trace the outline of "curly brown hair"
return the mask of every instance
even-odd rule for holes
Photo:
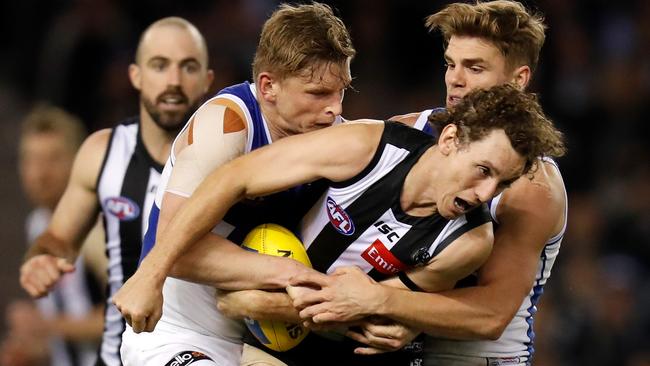
[[[341,19],[335,16],[331,8],[327,5],[315,2],[311,4],[296,5],[282,4],[264,24],[252,66],[253,80],[263,71],[273,72],[281,79],[291,76],[295,76],[309,70],[313,72],[315,68],[324,64],[333,64],[344,65],[352,59],[356,52],[354,48],[348,31]],[[340,77],[348,85],[351,80],[347,67],[343,67]]]
[[[515,86],[510,84],[505,84],[486,89],[476,89],[465,96],[460,104],[443,112],[436,111],[427,118],[434,130],[440,132],[447,124],[455,124],[458,128],[457,135],[462,145],[485,138],[492,130],[503,129],[513,147],[526,161],[524,173],[534,171],[539,157],[545,156],[552,157],[562,157],[566,152],[563,135],[544,114],[535,94],[521,91]]]
[[[440,29],[445,41],[445,49],[452,35],[478,37],[489,41],[503,54],[510,69],[525,65],[528,65],[533,72],[537,65],[540,51],[545,41],[545,27],[543,17],[539,14],[531,13],[520,2],[505,0],[495,0],[497,1],[481,2],[477,0],[477,4],[456,3],[450,4],[440,11],[427,17],[425,24],[431,32]]]

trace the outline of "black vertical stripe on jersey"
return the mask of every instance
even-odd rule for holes
[[[396,146],[413,150],[389,172],[374,183],[350,205],[344,209],[356,229],[352,235],[347,236],[338,232],[331,223],[327,223],[323,229],[309,246],[307,252],[312,262],[313,269],[324,272],[338,259],[349,246],[353,243],[383,214],[389,209],[394,206],[395,202],[399,202],[403,184],[407,174],[423,153],[428,149],[429,145],[420,143],[415,146]],[[384,151],[383,145],[376,151]],[[388,127],[384,133],[389,130]],[[378,161],[380,159],[372,159]]]
[[[164,170],[164,165],[157,162],[149,153],[146,149],[141,136],[142,130],[141,126],[138,127],[137,134],[136,146],[133,154],[145,160],[145,164],[149,167],[154,168],[158,173],[162,173],[163,168]],[[142,182],[147,183],[145,187],[146,189],[148,186],[148,179]],[[136,120],[139,122],[139,119]],[[141,197],[145,197],[144,195]]]
[[[98,357],[94,365],[95,366],[106,366],[105,362],[100,358],[102,357]],[[98,354],[100,353],[99,351]]]
[[[386,145],[390,144],[410,151],[416,148],[422,147],[424,145],[433,145],[435,142],[430,135],[402,123],[391,121],[384,121],[384,130],[378,143],[378,146],[373,157],[366,167],[359,173],[353,177],[347,180],[339,182],[331,182],[330,186],[336,188],[346,187],[356,183],[367,176],[377,164],[382,156]]]
[[[106,338],[106,334],[108,330],[108,328],[112,323],[107,322],[106,320],[108,317],[110,306],[108,299],[110,299],[112,295],[110,283],[107,281],[105,288],[105,296],[106,302],[104,307],[103,322],[103,326],[102,339],[97,349],[97,361],[95,366],[101,366],[105,365],[102,356],[101,348]],[[102,219],[103,227],[105,235],[108,235],[107,224],[107,220],[106,216],[102,213]],[[105,252],[106,258],[110,258],[107,243],[108,238],[106,238],[105,245]],[[123,318],[121,321],[122,332],[125,328],[125,322]]]
[[[150,176],[150,165],[148,160],[144,156],[148,156],[140,139],[138,139],[135,150],[129,162],[124,178],[120,196],[128,198],[137,204],[140,209],[139,215],[133,219],[128,221],[120,221],[119,228],[121,263],[124,284],[136,271],[142,245],[141,241],[142,237],[142,216],[145,209],[144,204],[144,200],[147,194],[148,184]],[[120,333],[125,330],[125,323],[122,319]]]
[[[119,228],[122,270],[124,282],[131,277],[137,268],[137,263],[141,249],[142,231],[142,216],[145,209],[144,204],[144,200],[147,194],[148,183],[150,176],[149,162],[143,157],[146,156],[137,150],[144,149],[139,140],[130,161],[124,177],[120,195],[129,199],[136,203],[140,209],[140,213],[136,218],[126,221],[120,221]]]
[[[468,222],[458,228],[441,242],[439,244],[434,251],[432,257],[434,257],[459,237],[475,228],[491,221],[488,205],[484,204],[465,214],[467,221]]]
[[[75,345],[72,341],[68,340],[64,341],[66,351],[69,357],[71,366],[80,366],[81,364],[79,358],[79,353]]]
[[[385,143],[394,145],[400,147],[404,147],[408,150],[424,145],[433,146],[437,141],[432,136],[419,130],[398,122],[390,121],[385,121],[385,132],[383,137],[385,141]]]

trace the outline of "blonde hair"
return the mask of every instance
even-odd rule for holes
[[[22,122],[21,135],[23,139],[29,135],[51,133],[61,134],[64,138],[68,147],[74,152],[80,147],[86,135],[85,128],[80,119],[60,108],[47,104],[40,104],[32,109]]]
[[[329,63],[344,65],[349,60],[354,57],[356,52],[352,44],[349,33],[343,22],[335,15],[329,6],[319,3],[314,3],[305,5],[296,5],[282,4],[264,24],[252,66],[253,80],[263,71],[274,72],[279,79],[297,75],[309,69],[313,72],[315,67]],[[346,66],[341,71],[346,74],[340,76],[346,83],[350,82],[351,77]]]
[[[446,47],[452,35],[478,37],[484,39],[492,43],[505,56],[507,65],[512,69],[519,66],[528,65],[534,71],[538,63],[540,52],[545,40],[545,27],[543,17],[538,14],[531,14],[520,2],[505,0],[498,0],[487,2],[479,2],[475,4],[455,3],[449,5],[440,11],[426,18],[426,25],[431,33],[439,28],[444,38]]]

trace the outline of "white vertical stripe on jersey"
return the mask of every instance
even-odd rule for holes
[[[309,211],[305,216],[301,225],[302,241],[307,249],[329,220],[327,213],[326,202],[326,196],[332,197],[341,208],[346,209],[356,198],[356,194],[366,190],[379,179],[389,173],[391,169],[404,159],[410,153],[407,150],[386,144],[381,156],[374,168],[362,179],[349,186],[342,188],[330,188]]]
[[[121,244],[119,228],[121,223],[118,218],[112,215],[104,215],[105,224],[106,248],[109,260],[108,265],[108,282],[110,289],[110,294],[106,301],[106,312],[104,337],[102,342],[100,354],[102,358],[109,366],[120,365],[121,361],[117,358],[121,341],[122,325],[120,313],[112,302],[112,296],[121,286],[123,282]],[[114,129],[114,133],[106,162],[103,168],[101,179],[97,188],[98,197],[120,197],[123,182],[130,159],[134,152],[137,142],[137,134],[138,124],[132,124],[127,126],[118,126]],[[106,203],[101,201],[102,206]]]

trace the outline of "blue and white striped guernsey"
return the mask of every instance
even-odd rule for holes
[[[163,348],[177,342],[184,344],[203,344],[210,349],[210,355],[218,365],[238,365],[241,352],[241,339],[244,330],[242,323],[226,317],[217,310],[214,287],[203,285],[168,277],[163,285],[163,314],[153,333],[135,335],[134,340],[141,339],[149,348],[154,343]],[[320,189],[320,184],[312,184],[267,196],[259,200],[241,202],[232,207],[221,222],[216,225],[213,232],[239,244],[250,230],[259,224],[273,222],[294,230],[298,226],[300,218],[317,196],[311,192]],[[245,82],[224,89],[205,103],[217,102],[221,98],[224,105],[235,103],[243,115],[247,130],[245,154],[272,142],[267,122],[262,115],[256,98],[254,84]],[[143,244],[142,258],[148,253],[155,243],[155,232],[158,221],[159,209],[176,159],[173,146],[172,152],[163,171],[159,190],[151,210],[149,228]],[[182,334],[182,338],[168,339],[168,334]],[[183,130],[190,128],[188,123]]]
[[[534,342],[535,334],[533,328],[534,316],[537,311],[537,305],[543,292],[543,288],[550,276],[552,267],[559,252],[561,244],[567,226],[567,206],[565,205],[564,223],[561,231],[547,241],[540,255],[534,283],[530,292],[523,301],[512,321],[508,324],[501,337],[494,341],[460,341],[440,339],[436,338],[425,342],[425,352],[430,354],[467,356],[487,358],[507,358],[515,360],[519,363],[525,363],[530,360],[534,352]],[[414,127],[432,134],[430,127],[426,122],[428,115],[435,110],[444,110],[441,108],[425,110],[420,114]],[[502,193],[492,199],[489,203],[491,216],[496,228],[499,224],[496,215],[496,211],[502,196]],[[548,163],[552,164],[559,173],[559,168],[556,162],[549,158],[542,158]]]

